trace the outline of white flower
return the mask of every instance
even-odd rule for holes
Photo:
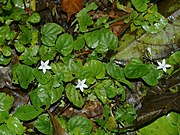
[[[164,72],[166,72],[166,68],[170,68],[172,66],[168,64],[166,64],[165,58],[164,60],[163,58],[162,63],[161,62],[157,62],[159,66],[158,65],[157,69],[163,69]]]
[[[84,89],[84,88],[88,88],[89,87],[85,84],[86,80],[87,79],[83,79],[82,81],[78,79],[78,85],[77,83],[76,88],[80,88],[80,89],[83,93]]]
[[[37,69],[42,69],[44,74],[45,74],[47,69],[51,69],[51,67],[47,64],[49,64],[49,60],[48,60],[45,62],[41,61],[41,66]]]

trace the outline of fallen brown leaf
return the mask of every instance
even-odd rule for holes
[[[62,0],[61,5],[61,9],[65,12],[67,13],[68,19],[67,17],[67,22],[70,20],[71,16],[72,15],[78,13],[83,7],[83,0]]]

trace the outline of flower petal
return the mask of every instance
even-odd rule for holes
[[[162,61],[162,65],[166,65],[166,62],[164,58]]]
[[[172,66],[170,64],[166,64],[165,66],[166,68],[170,68]]]

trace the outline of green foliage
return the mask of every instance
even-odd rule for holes
[[[12,83],[27,91],[30,97],[29,102],[11,109],[13,104],[14,98],[3,93],[0,93],[0,134],[5,135],[25,134],[25,132],[30,132],[22,125],[31,120],[37,130],[42,134],[53,135],[53,131],[55,121],[51,118],[45,112],[54,108],[59,108],[59,102],[63,102],[60,106],[68,110],[64,105],[70,104],[71,108],[84,116],[74,116],[68,115],[68,117],[61,115],[55,117],[62,127],[71,135],[90,135],[119,134],[120,125],[127,126],[131,126],[136,117],[136,110],[132,105],[128,104],[126,95],[128,91],[134,88],[134,82],[141,81],[141,84],[146,87],[153,86],[157,86],[158,82],[164,75],[163,71],[157,69],[156,62],[150,61],[142,61],[141,54],[145,55],[148,50],[148,57],[151,61],[155,55],[159,54],[158,50],[159,44],[168,44],[168,41],[178,41],[179,31],[177,26],[171,27],[167,20],[158,11],[156,5],[151,5],[149,0],[130,0],[127,6],[121,5],[125,8],[131,8],[130,15],[125,21],[126,23],[131,22],[131,31],[137,30],[137,35],[124,34],[118,37],[108,28],[111,24],[122,20],[120,17],[114,20],[107,14],[101,13],[97,14],[98,19],[89,12],[98,9],[98,5],[94,2],[87,4],[80,12],[75,15],[76,19],[71,25],[70,33],[58,24],[51,22],[46,23],[42,26],[39,12],[28,11],[28,5],[32,3],[29,1],[24,10],[24,0],[0,0],[0,67],[3,66],[11,67],[12,75]],[[180,63],[180,54],[178,50],[168,58],[168,62],[172,67],[168,73],[170,75],[174,72],[174,68]],[[177,126],[179,126],[178,116],[173,114],[169,123],[173,130],[172,133],[178,133]],[[41,61],[50,61],[51,70],[49,70],[44,73],[37,68],[41,67],[46,68],[41,65]],[[173,38],[166,39],[165,32],[159,33],[160,36],[152,35],[166,29],[176,29],[168,33],[174,33]],[[87,87],[83,93],[77,86],[80,80],[86,80]],[[141,43],[154,44],[152,37],[158,43],[156,47],[150,51]],[[144,31],[148,32],[134,45],[130,44],[136,39],[140,37]],[[122,48],[123,53],[117,57],[112,56]],[[148,129],[142,128],[139,133],[146,133]],[[88,100],[93,101],[98,100],[92,107]],[[6,79],[2,70],[0,73],[2,79]],[[127,60],[121,59],[122,54]],[[75,23],[76,29],[72,28]],[[115,62],[116,58],[121,60]],[[91,120],[88,115],[92,115]],[[103,114],[100,112],[103,108]],[[164,124],[165,128],[169,126]],[[164,130],[162,133],[166,134]]]
[[[136,112],[135,108],[134,108],[130,105],[128,104],[124,107],[120,106],[116,111],[115,116],[116,120],[118,120],[120,122],[124,122],[125,124],[129,124],[133,122],[135,120],[136,116]]]
[[[6,122],[4,121],[7,120],[9,117],[9,111],[12,106],[14,99],[13,97],[9,96],[4,93],[0,93],[0,103],[1,107],[0,112],[0,123]]]
[[[44,111],[42,110],[44,109],[39,108],[37,111],[32,105],[22,105],[24,106],[20,106],[19,109],[18,107],[15,113],[14,114],[15,117],[21,120],[26,121],[31,120],[35,118]]]
[[[151,2],[149,1],[151,0],[131,0],[131,1],[133,5],[136,9],[137,10],[140,12],[142,12],[146,11],[148,7],[147,3]]]
[[[65,33],[65,34],[60,35],[57,40],[56,45],[57,50],[60,52],[61,52],[62,55],[66,56],[72,52],[73,48],[73,37],[69,34]]]
[[[53,135],[53,129],[52,124],[47,114],[42,114],[42,116],[41,114],[35,122],[35,128],[37,129],[44,134],[49,135]]]
[[[20,135],[24,133],[26,128],[25,128],[19,120],[19,119],[15,117],[11,117],[6,121],[8,129],[11,131],[15,134],[20,134]]]
[[[134,59],[126,65],[125,70],[125,74],[127,78],[136,79],[134,78],[139,78],[145,75],[149,72],[149,68],[148,65],[141,63],[143,62],[139,59]]]
[[[86,42],[88,47],[89,47],[96,50],[97,52],[103,54],[101,55],[107,54],[105,53],[109,50],[112,50],[116,48],[118,45],[118,40],[116,36],[108,29],[102,28],[103,29],[93,31],[93,32],[86,33],[84,36]]]
[[[88,13],[88,12],[92,10],[96,10],[98,7],[94,1],[93,3],[89,4],[86,8],[82,9],[77,15],[78,22],[80,27],[79,31],[81,32],[85,32],[87,29],[87,27],[92,25],[93,23],[93,22]]]
[[[62,33],[63,32],[63,28],[59,25],[54,23],[49,23],[45,24],[41,29],[41,33],[42,35],[41,39],[43,44],[47,46],[55,46],[55,42],[58,34]]]
[[[72,117],[68,122],[68,129],[70,132],[70,134],[79,135],[88,135],[90,134],[93,127],[92,123],[91,122],[88,118],[80,116],[74,116],[76,117]]]
[[[160,134],[167,135],[171,134],[176,135],[180,134],[179,126],[180,124],[180,114],[173,112],[172,112],[167,115],[168,116],[163,116],[158,119],[149,125],[139,130],[138,135],[155,135]]]
[[[17,66],[15,71],[14,71],[17,76],[20,86],[24,89],[27,89],[29,85],[34,79],[34,77],[32,73],[33,72],[31,67],[30,67],[26,65],[18,65],[18,68]]]
[[[79,91],[76,90],[75,86],[71,85],[73,84],[68,84],[65,89],[67,97],[74,105],[80,108],[82,108],[82,107],[84,104],[84,99],[83,98],[79,92]]]

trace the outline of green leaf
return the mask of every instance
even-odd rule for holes
[[[152,12],[154,13],[149,13],[144,16],[144,19],[141,23],[142,28],[146,31],[150,33],[155,33],[159,32],[168,24],[168,20],[159,13],[157,12]]]
[[[34,126],[35,124],[35,128],[36,128],[41,132],[44,134],[49,135],[53,135],[53,127],[51,122],[47,114],[43,114],[39,116],[37,120],[36,119]]]
[[[45,61],[49,60],[53,60],[55,58],[57,51],[57,50],[55,47],[51,47],[43,45],[41,45],[39,52],[41,56],[41,60]]]
[[[0,51],[0,65],[9,65],[7,64],[11,61],[11,57],[4,57],[2,53]]]
[[[18,58],[23,61],[24,64],[29,65],[37,64],[38,60],[39,62],[39,57],[37,55],[39,50],[39,46],[35,45],[37,46],[30,46],[29,48],[25,48],[25,51],[21,54],[22,55]]]
[[[5,39],[6,39],[9,34],[10,36],[10,27],[8,26],[1,26],[0,29],[0,46],[4,44],[5,43]]]
[[[64,90],[64,88],[62,84],[58,85],[58,88],[55,84],[55,88],[53,85],[54,85],[54,79],[50,81],[44,85],[40,84],[39,83],[38,87],[30,92],[30,98],[32,103],[36,109],[37,109],[43,106],[44,105],[45,105],[47,109],[49,106],[57,101],[61,98],[63,90]]]
[[[94,23],[93,22],[88,13],[90,10],[96,10],[98,7],[94,1],[93,3],[92,3],[85,8],[80,11],[77,15],[78,22],[80,27],[80,30],[78,31],[82,32],[86,31],[88,26],[90,26]]]
[[[108,103],[109,99],[108,99],[106,91],[106,87],[103,87],[103,84],[99,84],[97,85],[96,85],[94,89],[95,89],[96,96],[98,97],[100,101],[104,104]]]
[[[72,75],[72,73],[66,65],[62,63],[58,63],[56,64],[51,64],[52,70],[54,73],[61,73],[62,77],[62,80],[66,82],[69,82],[73,80],[74,78]]]
[[[33,74],[39,83],[44,84],[45,84],[50,81],[51,77],[49,72],[48,72],[45,74],[43,74],[43,72],[38,70],[37,68],[35,69],[33,69]]]
[[[4,46],[2,49],[2,51],[3,55],[7,57],[11,56],[12,52],[12,49],[8,46]]]
[[[17,74],[18,80],[20,84],[20,85],[23,89],[27,89],[29,85],[31,82],[32,81],[34,80],[34,77],[32,73],[32,68],[26,65],[20,65],[16,68],[15,73]]]
[[[149,70],[151,71],[142,77],[142,78],[148,85],[153,86],[157,85],[158,83],[159,78],[160,80],[159,75],[159,70],[156,69],[158,68],[154,65],[149,65]]]
[[[8,129],[11,131],[16,134],[20,134],[20,135],[24,133],[26,128],[25,128],[19,120],[19,119],[15,117],[11,117],[6,121]]]
[[[84,36],[82,35],[78,35],[77,39],[74,41],[74,50],[78,50],[82,49],[85,45]]]
[[[19,35],[19,41],[18,39],[19,43],[24,44],[26,44],[31,43],[32,35],[31,30],[30,30],[26,27],[22,25],[19,25],[19,27],[21,31]]]
[[[109,17],[110,16],[105,16],[100,18],[96,21],[95,25],[98,26],[99,26],[106,23],[108,21]]]
[[[35,12],[33,12],[33,13],[27,20],[27,21],[32,23],[36,23],[40,22],[41,19],[39,13]]]
[[[12,13],[10,16],[10,18],[11,18],[16,21],[20,21],[22,19],[26,19],[28,16],[25,11],[25,10],[21,8],[16,7],[11,9]],[[23,6],[24,6],[24,5],[23,4]]]
[[[91,60],[87,62],[86,62],[80,74],[80,75],[83,80],[83,78],[87,78],[88,81],[88,78],[93,78],[100,79],[104,78],[105,74],[105,67],[103,63],[97,60]]]
[[[148,65],[141,63],[143,62],[139,59],[133,59],[126,65],[125,69],[125,73],[126,77],[132,79],[139,78],[143,76],[148,73],[149,73],[149,69]]]
[[[9,118],[9,111],[13,104],[14,98],[5,94],[6,93],[0,93],[0,123],[2,123],[7,119]]]
[[[178,51],[174,53],[169,57],[169,64],[175,65],[173,64],[179,64],[180,62],[180,51]]]
[[[41,33],[42,35],[41,39],[43,44],[47,46],[55,46],[55,42],[58,34],[62,33],[64,30],[60,25],[53,23],[47,23],[41,28]]]
[[[69,34],[65,33],[65,34],[60,35],[57,40],[56,45],[57,50],[63,55],[66,56],[72,52],[73,48],[73,37]]]
[[[80,93],[79,94],[79,90],[76,90],[75,86],[73,86],[73,85],[69,83],[66,87],[65,89],[67,98],[76,106],[80,108],[82,108],[82,107],[84,104],[84,100]]]
[[[47,109],[50,105],[51,103],[51,98],[46,88],[47,87],[42,86],[44,85],[39,84],[38,87],[30,92],[30,99],[34,107],[37,109],[45,105]]]
[[[72,117],[68,122],[68,130],[71,131],[69,132],[73,134],[78,128],[78,135],[88,135],[90,134],[93,127],[92,123],[91,122],[88,118],[80,116],[74,116],[76,117]]]
[[[25,48],[24,45],[17,42],[15,44],[14,42],[15,49],[20,53],[24,52]]]
[[[111,131],[112,130],[117,128],[118,126],[117,122],[116,124],[116,119],[114,117],[110,116],[107,120],[106,125],[105,123],[105,128]]]
[[[151,0],[131,0],[131,1],[133,5],[136,9],[137,10],[140,12],[142,12],[146,11],[148,6],[147,3],[151,2],[149,1]]]
[[[116,48],[118,45],[118,40],[117,36],[116,36],[108,29],[102,28],[102,29],[87,33],[85,33],[84,37],[87,45],[91,48],[97,50],[97,52],[102,54],[105,55],[105,54],[108,50],[112,50]]]
[[[112,77],[117,80],[118,80],[125,77],[124,74],[124,68],[120,68],[122,67],[115,65],[117,64],[111,63],[107,63],[106,66],[107,73]]]
[[[130,105],[127,104],[126,107],[121,106],[116,110],[115,115],[116,120],[118,120],[120,122],[124,122],[126,124],[133,124],[131,123],[135,120],[136,116],[136,112],[135,108],[134,108]]]
[[[0,124],[0,134],[3,135],[17,135],[15,133],[8,129],[7,125],[6,124],[2,124],[1,126]]]
[[[37,111],[32,105],[23,105],[19,107],[18,107],[15,113],[14,114],[15,117],[19,119],[24,121],[28,121],[33,119],[37,117],[37,116],[43,112],[43,109],[39,108]]]
[[[148,125],[143,128],[140,129],[138,133],[140,134],[138,135],[155,135],[159,134],[168,135],[176,135],[180,134],[179,126],[180,122],[180,114],[173,112],[172,112],[167,115],[168,116],[163,116],[159,118],[155,121],[152,123]]]

